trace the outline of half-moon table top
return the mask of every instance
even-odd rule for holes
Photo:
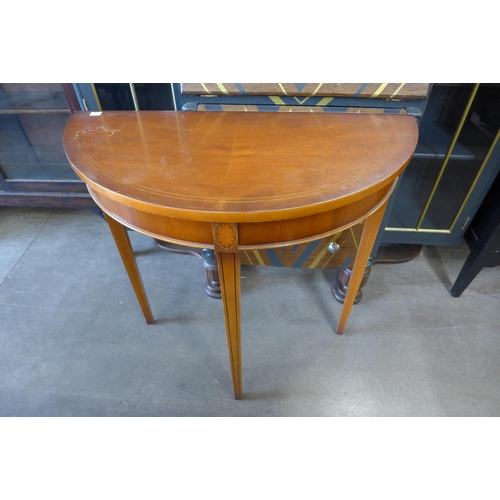
[[[64,132],[64,147],[70,162],[77,173],[90,187],[126,205],[181,219],[217,222],[252,222],[300,217],[347,205],[379,190],[393,181],[408,164],[416,146],[419,131],[415,118],[409,115],[315,113],[189,112],[163,111],[106,111],[102,112],[76,112],[71,117]]]

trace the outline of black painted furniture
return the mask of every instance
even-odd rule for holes
[[[471,251],[462,268],[450,292],[452,296],[459,297],[484,267],[492,267],[500,265],[500,175],[498,175],[471,224],[468,230],[464,236],[468,244]]]

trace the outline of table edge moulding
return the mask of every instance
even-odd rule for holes
[[[338,322],[337,333],[343,333],[387,204],[399,176],[408,164],[417,145],[418,129],[415,117],[410,115],[273,113],[226,113],[161,111],[123,112],[76,112],[71,117],[64,133],[64,148],[75,173],[86,183],[92,197],[105,214],[147,323],[154,322],[125,226],[160,240],[193,247],[215,249],[218,262],[234,397],[241,400],[242,394],[240,323],[240,263],[239,250],[284,247],[322,238],[366,220],[347,293]]]

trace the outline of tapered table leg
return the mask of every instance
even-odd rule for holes
[[[230,364],[234,395],[235,399],[241,399],[242,393],[241,341],[240,310],[240,258],[238,253],[224,253],[218,252],[217,257],[225,321]]]
[[[139,303],[147,324],[153,324],[154,320],[145,291],[130,241],[126,228],[114,219],[106,214],[106,218],[117,247]]]
[[[365,224],[360,243],[346,295],[336,331],[337,334],[343,334],[346,325],[366,268],[367,263],[369,258],[378,233],[387,204],[387,200],[382,206],[367,218]]]
[[[242,399],[242,380],[240,326],[240,260],[238,247],[239,229],[237,224],[229,223],[213,223],[212,227],[213,231],[214,248],[216,253],[219,272],[219,278],[225,321],[230,364],[234,395],[235,399]]]

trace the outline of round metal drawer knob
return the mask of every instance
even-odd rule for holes
[[[341,247],[338,243],[334,242],[331,242],[328,246],[328,251],[333,254],[337,253],[340,249]]]

